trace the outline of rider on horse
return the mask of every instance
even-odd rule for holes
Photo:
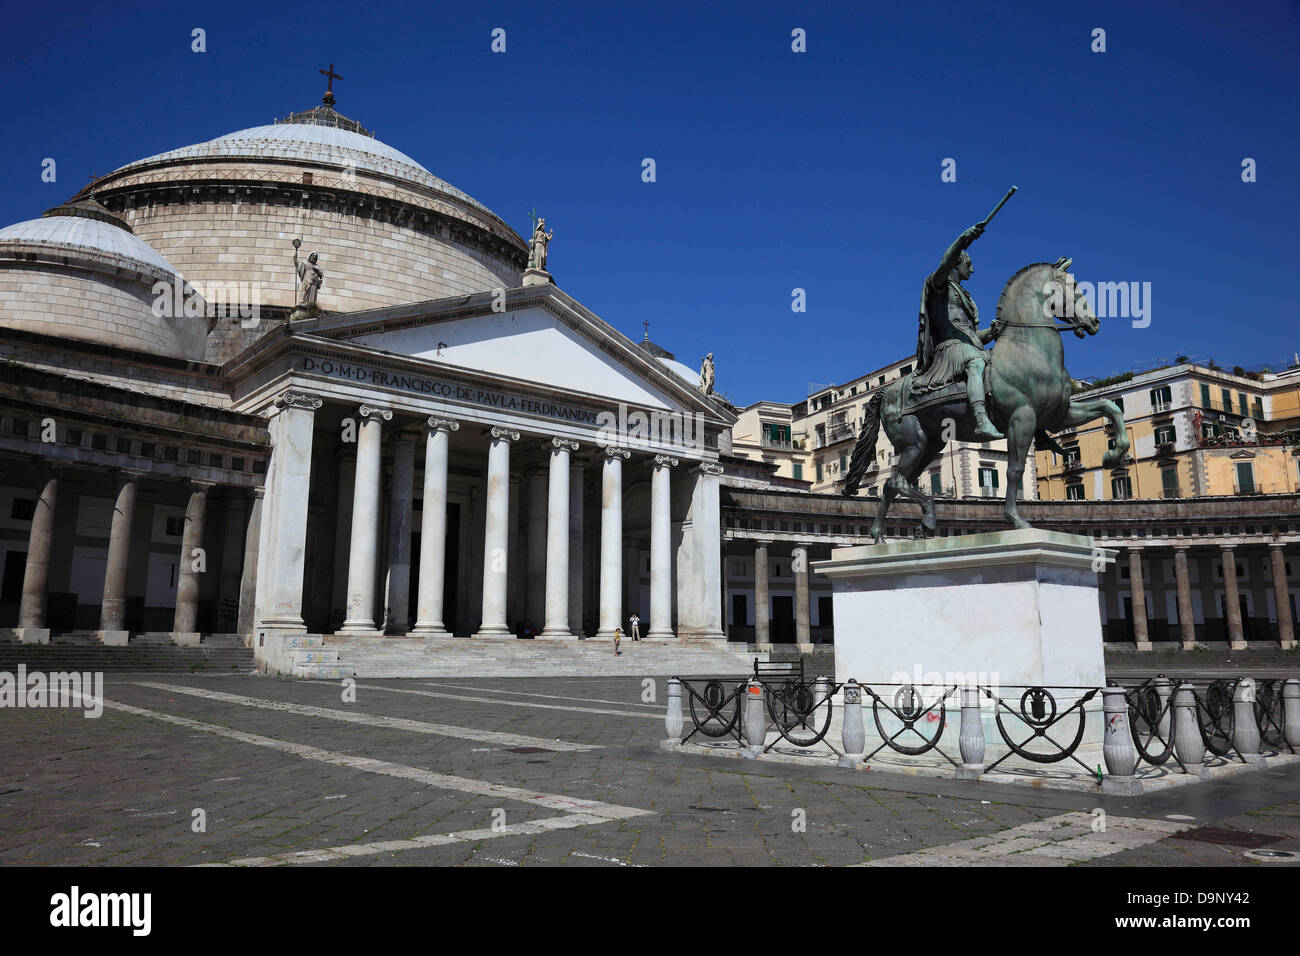
[[[983,441],[1004,438],[989,419],[985,403],[984,374],[987,362],[983,347],[994,335],[994,329],[979,330],[978,311],[971,295],[959,284],[973,275],[972,261],[966,249],[983,234],[985,223],[979,223],[964,231],[945,253],[938,268],[926,279],[921,297],[917,353],[918,368],[910,384],[909,397],[916,401],[965,377],[968,402],[973,416],[975,435]]]

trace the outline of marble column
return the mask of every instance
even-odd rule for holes
[[[269,427],[272,441],[272,459],[266,482],[266,498],[261,513],[260,552],[258,560],[259,581],[256,618],[259,629],[306,632],[302,612],[314,415],[323,406],[323,399],[307,393],[290,389],[277,398]],[[255,652],[261,650],[255,640]]]
[[[1282,649],[1290,649],[1296,646],[1293,617],[1291,610],[1284,552],[1282,544],[1271,544],[1269,548],[1270,552],[1273,588],[1280,643]]]
[[[754,563],[755,601],[754,611],[755,629],[755,644],[771,646],[770,621],[769,568],[768,541],[756,542]]]
[[[417,620],[411,634],[422,637],[448,637],[443,621],[444,607],[449,448],[450,432],[459,430],[459,421],[429,417],[426,423],[426,439],[421,533],[420,568],[417,590]]]
[[[520,512],[524,496],[523,491],[524,485],[522,475],[512,473],[509,478],[508,535],[508,579],[514,585],[507,594],[507,625],[513,633],[520,633],[525,616],[526,580],[526,535],[522,527]]]
[[[569,485],[570,493],[569,514],[569,628],[572,634],[580,637],[585,634],[583,613],[584,601],[584,496],[585,468],[583,463],[571,459]]]
[[[1179,620],[1180,636],[1183,649],[1190,650],[1195,646],[1195,625],[1188,565],[1188,547],[1176,547],[1174,555],[1174,564],[1177,592],[1176,603]]]
[[[1222,546],[1221,551],[1225,611],[1230,649],[1246,649],[1247,645],[1244,638],[1234,548]]]
[[[622,624],[624,632],[630,636],[629,618],[633,612],[640,614],[639,601],[640,577],[639,542],[625,539],[621,564],[623,575],[623,589],[622,604],[623,620]]]
[[[703,462],[697,470],[699,475],[693,507],[694,517],[692,532],[697,538],[700,581],[700,629],[697,635],[702,638],[725,640],[726,636],[722,628],[722,573],[720,491],[720,479],[724,469],[720,465]]]
[[[543,625],[545,617],[548,506],[547,473],[539,467],[526,472],[528,503],[527,532],[527,567],[525,579],[522,583],[525,589],[525,612],[524,625],[532,630],[535,636]]]
[[[808,551],[810,546],[806,544],[798,544],[792,550],[791,567],[795,581],[795,622],[796,644],[807,646],[811,644],[809,577],[810,572]]]
[[[140,472],[123,471],[118,474],[117,491],[111,525],[98,637],[105,644],[126,644],[129,635],[125,628],[127,573],[130,558],[131,538]]]
[[[650,529],[650,543],[651,561],[649,638],[664,639],[676,637],[672,627],[672,546],[671,523],[671,469],[679,464],[678,459],[663,455],[655,455],[652,475]]]
[[[206,572],[207,557],[203,545],[207,505],[207,494],[213,482],[191,481],[191,490],[185,516],[178,570],[178,579],[172,638],[179,645],[197,645],[200,641],[197,625],[201,575]]]
[[[392,420],[392,411],[363,404],[358,411],[357,459],[355,472],[351,535],[349,556],[347,616],[339,633],[375,634],[377,630],[375,619],[375,595],[382,468],[382,422]]]
[[[47,644],[49,640],[49,628],[45,627],[45,607],[49,593],[49,557],[52,553],[55,527],[55,508],[59,494],[59,471],[55,468],[42,468],[39,492],[36,496],[36,506],[31,516],[31,527],[27,535],[27,568],[22,573],[22,595],[18,603],[18,640],[28,644]]]
[[[597,638],[612,639],[615,628],[622,626],[621,592],[624,585],[622,578],[622,464],[632,454],[625,449],[611,446],[605,448],[605,456],[602,468],[601,495],[601,529],[599,611]]]
[[[28,549],[20,602],[18,622],[18,639],[25,643],[48,643],[49,631],[46,624],[49,567],[52,553],[54,517],[58,493],[59,473],[57,469],[43,469],[40,487],[29,531]]]
[[[494,426],[489,433],[491,440],[488,456],[487,491],[485,503],[485,527],[484,542],[481,626],[475,637],[508,637],[510,633],[506,621],[509,556],[510,470],[510,443],[519,440],[519,433]]]
[[[246,646],[251,644],[251,637],[256,621],[256,603],[258,575],[259,548],[265,488],[259,487],[249,491],[249,505],[240,584],[237,632],[246,636]]]
[[[1128,554],[1131,600],[1135,645],[1137,650],[1151,650],[1152,646],[1149,637],[1141,549],[1129,547]]]
[[[553,437],[549,466],[545,583],[545,625],[541,636],[549,638],[571,638],[575,636],[570,625],[570,512],[570,453],[578,450],[578,442]]]
[[[411,547],[415,442],[409,436],[400,436],[393,441],[392,489],[389,506],[388,563],[387,562],[385,633],[392,635],[406,635],[410,624],[409,611]]]

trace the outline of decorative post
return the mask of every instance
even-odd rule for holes
[[[984,769],[984,761],[986,745],[978,687],[962,687],[960,691],[961,697],[961,717],[959,731],[959,749],[962,761],[956,770],[956,779],[978,780]]]
[[[1233,694],[1233,744],[1245,762],[1262,768],[1267,764],[1260,752],[1261,738],[1255,711],[1256,685],[1252,678],[1247,677],[1239,680]]]
[[[767,719],[766,721],[764,694],[761,682],[752,679],[745,684],[745,701],[743,714],[744,734],[748,745],[742,752],[742,756],[747,759],[754,759],[763,751],[766,741]]]
[[[670,678],[668,686],[668,698],[665,719],[666,738],[661,745],[664,750],[677,750],[680,746],[683,727],[683,714],[681,698],[682,691],[681,682],[676,678]]]
[[[1300,748],[1300,680],[1294,679],[1288,679],[1285,683],[1283,689],[1283,706],[1284,710],[1283,731],[1285,741],[1293,753]]]
[[[1129,723],[1128,707],[1124,688],[1110,685],[1103,690],[1103,709],[1105,722],[1103,752],[1108,776],[1102,782],[1102,791],[1106,793],[1129,794],[1138,794],[1142,792],[1142,784],[1134,775],[1138,757]]]
[[[1174,693],[1173,718],[1174,751],[1177,758],[1189,774],[1204,775],[1204,765],[1206,748],[1200,731],[1194,687],[1190,682],[1180,683]]]
[[[856,681],[851,679],[845,683],[842,691],[844,707],[842,735],[843,755],[839,758],[838,765],[847,768],[854,768],[861,763],[865,749],[865,735],[861,704],[861,691]]]
[[[1166,677],[1160,674],[1155,680],[1154,685],[1160,704],[1161,713],[1157,722],[1157,731],[1167,746],[1171,746],[1172,742],[1170,734],[1172,721],[1172,709],[1170,702],[1173,692],[1171,681]]]
[[[813,706],[809,717],[813,725],[810,729],[816,731],[818,722],[817,713],[818,708],[828,701],[830,694],[830,680],[824,675],[819,675],[814,683],[813,698]]]

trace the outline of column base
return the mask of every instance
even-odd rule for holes
[[[125,630],[100,630],[95,632],[98,640],[103,644],[107,646],[126,646],[129,641],[129,631]]]
[[[677,636],[675,632],[670,629],[665,628],[663,629],[652,629],[646,634],[646,639],[653,640],[674,640]]]
[[[363,637],[382,637],[383,633],[373,621],[357,621],[345,621],[336,632],[337,635]]]
[[[26,644],[50,644],[51,631],[47,628],[19,627],[13,629],[8,632],[18,642]]]
[[[179,646],[196,647],[200,645],[201,641],[201,634],[198,632],[172,632],[170,636],[173,642]]]
[[[515,639],[514,633],[504,626],[489,626],[481,628],[478,632],[471,635],[471,639],[485,640],[511,640]]]
[[[566,628],[546,628],[534,637],[544,639],[576,640],[577,636]]]
[[[413,629],[408,633],[409,637],[422,639],[429,638],[446,638],[452,636],[445,628],[441,622],[434,624],[421,624],[417,623]]]
[[[1229,647],[1230,650],[1248,650],[1248,643],[1244,641],[1236,641],[1230,642]]]
[[[1293,650],[1300,646],[1297,641],[1294,640],[1290,641],[1285,641],[1281,642],[1280,647],[1283,650]]]
[[[1125,795],[1141,795],[1144,791],[1142,782],[1134,776],[1105,776],[1102,781],[1102,793]]]
[[[969,764],[961,763],[955,770],[955,779],[961,780],[978,781],[983,773],[985,768],[985,764]]]
[[[1150,652],[1153,650],[1153,646],[1151,642],[1147,641],[1148,642],[1135,642],[1135,649],[1140,652]]]

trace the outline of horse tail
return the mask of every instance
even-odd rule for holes
[[[861,480],[876,457],[875,451],[881,424],[881,408],[884,395],[883,389],[878,391],[866,407],[863,427],[853,451],[844,492],[846,496],[853,496],[857,493]]]

